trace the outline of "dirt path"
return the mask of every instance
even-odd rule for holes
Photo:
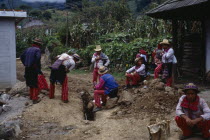
[[[57,86],[55,94],[55,99],[50,99],[46,96],[40,95],[42,98],[41,102],[32,106],[28,107],[22,116],[23,120],[23,132],[19,139],[42,140],[64,140],[77,139],[94,140],[98,139],[107,140],[116,140],[120,139],[127,140],[133,139],[131,140],[144,140],[148,139],[148,131],[146,127],[149,121],[150,120],[146,118],[142,119],[142,117],[117,118],[112,117],[113,112],[119,111],[119,107],[112,109],[108,110],[104,110],[96,113],[96,121],[88,121],[84,120],[83,116],[82,107],[82,102],[79,95],[78,91],[85,89],[90,92],[92,91],[91,86],[91,74],[90,73],[86,74],[78,74],[74,75],[70,74],[69,81],[69,89],[70,91],[69,96],[70,102],[66,104],[60,100],[61,96],[60,94],[61,90],[61,86]],[[49,76],[48,72],[44,72],[47,78]]]
[[[82,101],[80,97],[80,91],[84,90],[88,91],[93,96],[92,82],[91,81],[92,77],[92,73],[70,73],[68,81],[69,81],[69,103],[63,103],[61,100],[61,86],[59,85],[56,86],[55,99],[49,99],[46,95],[40,94],[41,99],[42,99],[40,103],[27,107],[22,116],[23,125],[22,129],[22,133],[17,139],[40,140],[99,140],[97,139],[106,140],[149,140],[149,135],[147,127],[151,119],[157,117],[155,113],[145,113],[146,110],[141,110],[136,113],[123,116],[120,106],[108,110],[104,110],[96,113],[95,121],[90,121],[84,120],[83,113],[82,105]],[[164,115],[164,118],[171,120],[171,137],[167,140],[178,140],[179,135],[181,132],[177,127],[174,120],[175,112],[170,114]],[[17,65],[17,71],[19,80],[24,80],[23,75],[22,76],[24,70],[20,62],[18,60]],[[207,102],[210,101],[210,96],[208,91],[204,91],[200,96],[206,99]],[[49,79],[49,71],[44,72],[46,79]],[[154,104],[152,99],[147,101],[142,101],[146,103],[145,104],[149,101],[150,106]],[[117,112],[118,112],[118,116],[112,116]],[[123,81],[120,81],[121,86]],[[141,107],[135,106],[140,109]]]
[[[40,103],[31,106],[26,109],[23,113],[22,118],[23,124],[22,133],[18,139],[39,140],[95,140],[99,139],[104,140],[149,140],[149,135],[147,127],[150,121],[150,119],[156,117],[154,114],[139,113],[126,116],[122,117],[120,115],[113,117],[113,114],[120,111],[122,109],[118,106],[113,109],[105,110],[96,113],[95,121],[90,121],[84,120],[82,106],[82,101],[80,97],[80,91],[85,90],[93,95],[93,92],[91,80],[92,75],[89,73],[74,74],[70,73],[69,76],[69,98],[70,102],[66,104],[61,101],[61,86],[59,85],[56,86],[55,99],[49,99],[46,95],[40,94],[40,96],[42,99]],[[165,115],[164,117],[171,120],[171,136],[168,140],[178,140],[179,134],[181,133],[174,122],[175,112],[171,114]],[[206,92],[200,95],[205,98],[210,97]],[[48,80],[49,72],[45,71],[44,73]]]

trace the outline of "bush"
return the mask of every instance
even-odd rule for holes
[[[18,41],[16,45],[16,57],[19,58],[22,53],[23,53],[25,49],[29,47],[27,43],[23,41],[22,42]]]

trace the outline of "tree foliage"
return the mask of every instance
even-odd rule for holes
[[[44,11],[42,15],[43,17],[44,18],[47,20],[48,20],[52,18],[51,12],[47,11],[45,11],[45,13]]]

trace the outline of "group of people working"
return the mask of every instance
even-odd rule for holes
[[[52,66],[50,66],[51,71],[50,78],[50,88],[49,88],[45,78],[41,70],[41,53],[40,48],[42,44],[41,39],[35,39],[31,47],[25,50],[21,56],[21,60],[25,67],[25,73],[26,83],[30,88],[30,96],[34,103],[39,102],[38,94],[40,90],[44,89],[49,90],[49,97],[50,99],[54,98],[55,88],[55,83],[60,83],[62,86],[62,99],[64,102],[68,102],[68,80],[67,73],[75,67],[75,63],[80,60],[80,55],[76,54],[71,55],[67,53],[64,53],[58,56]],[[99,97],[101,97],[105,105],[105,97],[101,94],[104,93],[104,96],[108,96],[112,98],[117,96],[117,93],[119,85],[115,81],[113,75],[107,74],[108,70],[108,66],[110,61],[107,55],[103,53],[100,45],[96,45],[95,52],[92,57],[91,61],[94,65],[93,76],[93,86],[95,90],[94,93],[95,103],[99,111],[101,107]],[[147,75],[148,67],[148,63],[147,52],[143,50],[140,50],[135,59],[135,65],[126,71],[125,78],[126,76],[126,88],[134,87],[139,85],[139,83],[143,81]],[[157,61],[157,66],[155,70],[155,78],[157,78],[159,73],[165,74],[165,68],[169,69],[168,70],[167,82],[166,85],[171,86],[171,81],[172,65],[174,57],[174,52],[169,43],[165,38],[160,44],[163,51],[156,51],[155,58],[156,63]],[[159,59],[162,57],[162,60]]]
[[[41,53],[40,48],[42,44],[41,39],[34,39],[32,46],[25,50],[21,56],[21,60],[25,68],[25,75],[26,83],[30,88],[30,99],[35,103],[39,102],[38,94],[41,89],[49,90],[49,97],[50,99],[54,98],[55,88],[55,83],[59,82],[62,86],[62,95],[61,99],[66,103],[68,102],[68,80],[67,73],[75,67],[75,63],[80,60],[80,56],[77,54],[72,54],[64,53],[58,56],[52,66],[50,66],[51,71],[50,78],[50,88],[49,88],[46,80],[41,70]],[[210,130],[210,110],[205,100],[198,96],[199,91],[196,85],[189,83],[184,87],[184,91],[185,95],[181,96],[179,100],[178,104],[176,108],[176,116],[175,120],[178,126],[183,131],[183,135],[180,139],[185,139],[191,137],[194,132],[200,131],[205,139],[210,137],[209,128]],[[105,104],[108,98],[112,98],[117,97],[118,89],[119,86],[113,76],[110,73],[109,75],[107,66],[109,65],[110,61],[107,55],[104,54],[100,45],[97,45],[91,61],[94,66],[93,74],[93,78],[94,98],[96,107],[93,111],[95,112],[100,111]],[[176,58],[168,40],[164,39],[158,46],[153,55],[156,66],[154,74],[154,78],[158,78],[158,74],[162,74],[166,81],[166,86],[171,86],[172,80],[172,67],[175,62],[176,64]],[[137,86],[139,82],[143,81],[147,74],[147,54],[144,50],[140,50],[139,54],[136,55],[135,61],[135,65],[126,71],[126,87]]]
[[[40,90],[48,90],[49,92],[49,97],[50,99],[54,98],[55,88],[55,83],[60,83],[62,86],[62,94],[61,98],[65,104],[66,103],[68,102],[68,80],[67,73],[75,67],[75,63],[80,60],[80,56],[77,54],[69,55],[68,53],[64,53],[58,56],[57,56],[56,60],[50,68],[51,69],[50,78],[50,89],[45,78],[41,70],[41,51],[40,49],[42,45],[42,40],[37,38],[33,40],[33,42],[32,46],[26,49],[20,57],[22,62],[25,67],[25,72],[24,76],[26,80],[26,85],[31,88],[30,89],[30,99],[33,100],[33,103],[38,103],[40,100],[38,96]]]

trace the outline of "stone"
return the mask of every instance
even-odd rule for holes
[[[178,89],[178,95],[184,95],[183,89]]]
[[[4,106],[3,105],[7,103],[1,100],[0,101],[0,106]]]
[[[151,79],[150,86],[154,87],[155,85],[161,81],[161,79],[153,79],[152,81]]]
[[[118,110],[117,115],[120,116],[124,115],[124,112],[123,111],[119,111]]]
[[[169,91],[168,94],[170,95],[174,95],[174,92],[173,91]]]
[[[0,139],[10,139],[18,137],[21,132],[22,132],[21,129],[21,124],[19,120],[9,120],[11,121],[6,121],[2,124],[0,126]]]
[[[0,115],[3,111],[3,110],[1,106],[0,107]]]
[[[3,105],[2,108],[5,112],[7,112],[13,109],[12,108],[12,107],[8,105]]]
[[[20,94],[16,94],[15,97],[20,97]]]
[[[25,106],[28,106],[30,104],[27,102],[26,101]]]
[[[107,109],[109,109],[114,108],[117,104],[117,102],[118,98],[116,97],[114,98],[110,98],[108,99],[106,104],[105,107]]]
[[[8,102],[10,100],[11,96],[7,94],[2,94],[0,97],[1,100],[5,102]]]
[[[141,88],[140,91],[140,93],[144,93],[142,94],[149,92],[149,89],[147,88]]]
[[[118,101],[119,104],[129,105],[132,104],[134,99],[133,100],[133,95],[129,92],[125,90],[121,92],[123,93],[120,94],[120,97]]]
[[[148,85],[148,81],[146,80],[144,80],[143,83],[144,85]]]
[[[165,89],[166,92],[170,92],[173,91],[173,88],[172,88],[168,86],[166,86]]]
[[[24,82],[18,81],[12,88],[8,93],[12,95],[15,95],[19,93],[19,94],[25,92],[27,90],[26,83]]]
[[[155,84],[155,89],[160,90],[164,90],[164,85],[166,85],[162,82],[159,82],[156,86]]]
[[[134,92],[136,95],[139,91],[139,89],[135,89]]]

